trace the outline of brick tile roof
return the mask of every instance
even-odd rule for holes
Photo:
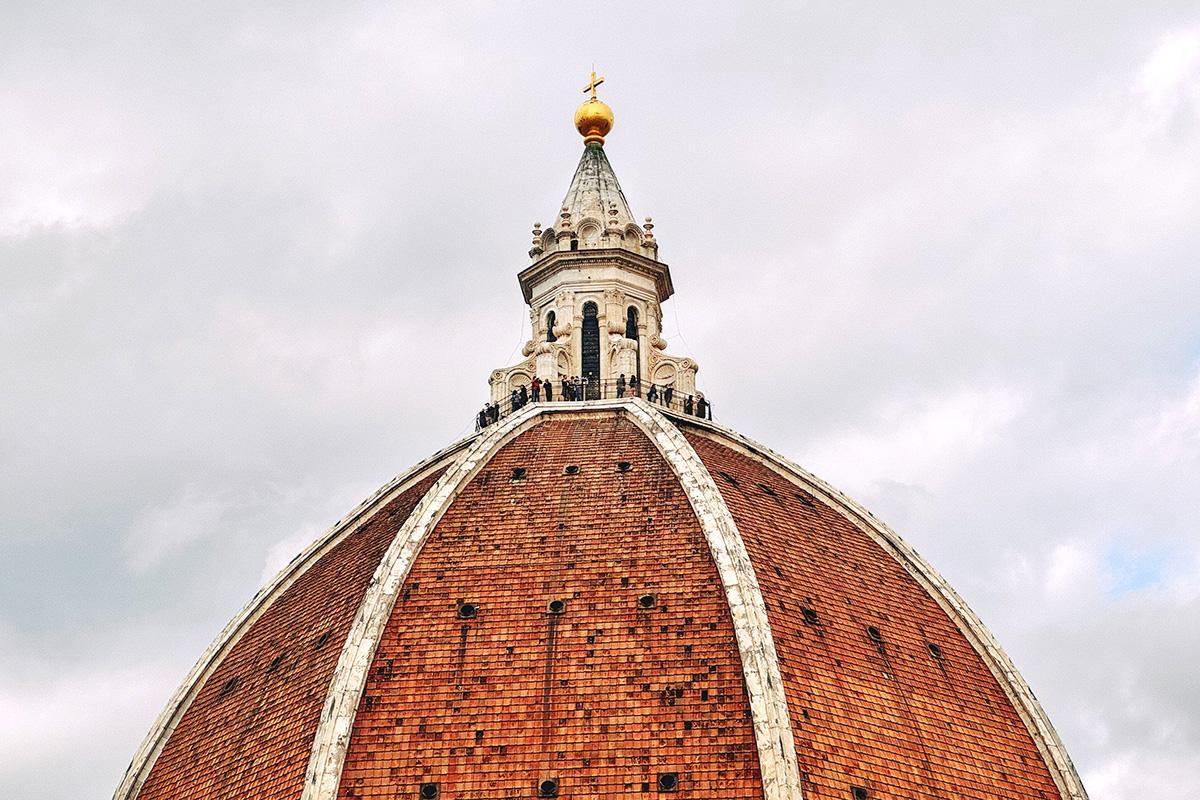
[[[877,798],[1052,798],[1060,796],[1053,779],[1027,729],[988,667],[946,613],[892,556],[844,516],[760,462],[692,429],[684,432],[720,488],[750,554],[767,606],[787,693],[806,798],[848,798],[851,786],[865,787]],[[816,623],[805,621],[805,608],[816,612]],[[878,631],[877,643],[868,628]]]
[[[540,415],[530,428],[499,448],[455,495],[417,555],[386,621],[354,719],[338,790],[338,798],[417,798],[422,783],[437,783],[439,800],[534,798],[540,781],[556,778],[558,798],[654,793],[660,773],[677,773],[679,798],[763,799],[753,721],[730,606],[697,514],[660,448],[618,408]],[[718,433],[683,426],[685,436],[707,468],[740,533],[767,610],[806,800],[847,800],[853,786],[868,788],[872,800],[1060,797],[1053,778],[1015,707],[978,653],[942,608],[887,550],[848,517]],[[403,523],[444,470],[439,466],[326,551],[264,610],[213,669],[151,768],[140,798],[300,798],[317,725],[338,658],[371,576]],[[551,601],[564,601],[563,613],[550,613]]]
[[[207,679],[162,750],[139,794],[141,800],[244,798],[268,800],[299,797],[317,721],[342,644],[367,583],[396,530],[440,474],[440,470],[393,499],[367,522],[330,549],[264,610]]]
[[[559,798],[637,793],[656,790],[658,773],[677,772],[682,797],[761,798],[754,740],[728,606],[700,527],[679,483],[652,443],[632,424],[611,414],[587,419],[549,419],[503,447],[447,511],[415,563],[381,640],[358,713],[344,771],[339,797],[415,797],[422,782],[438,782],[442,800],[535,796],[539,781],[559,777]],[[479,605],[476,617],[461,620],[455,610],[461,602]],[[556,598],[566,602],[561,616],[546,612]],[[655,594],[654,608],[639,608],[638,598]],[[516,467],[527,468],[524,480],[511,479]],[[618,472],[619,461],[631,462],[629,472]]]

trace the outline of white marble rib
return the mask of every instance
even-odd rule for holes
[[[716,440],[757,460],[838,510],[895,558],[904,568],[939,604],[973,646],[995,677],[1026,726],[1058,787],[1062,800],[1088,800],[1087,792],[1056,730],[1030,688],[992,633],[938,571],[891,529],[849,496],[781,455],[727,427],[708,421],[671,413],[672,417],[683,419]]]
[[[678,478],[700,523],[722,582],[731,614],[751,711],[765,800],[802,800],[800,772],[785,692],[765,603],[749,556],[740,533],[720,491],[699,456],[677,427],[653,406],[641,399],[628,402],[626,413],[655,444]]]
[[[285,566],[272,580],[262,587],[225,627],[199,658],[158,717],[133,758],[113,796],[114,800],[130,800],[136,798],[162,749],[182,717],[207,679],[238,640],[274,601],[321,556],[368,520],[376,510],[413,485],[432,467],[466,445],[468,439],[463,439],[392,479],[336,523]]]
[[[313,743],[301,800],[335,800],[358,707],[378,644],[399,592],[417,556],[436,525],[454,500],[503,445],[536,423],[542,406],[532,404],[479,433],[467,450],[442,476],[420,502],[399,530],[373,575],[344,645],[334,672]],[[564,407],[581,405],[562,403]]]
[[[503,446],[550,415],[609,410],[624,414],[653,442],[678,476],[705,534],[729,602],[753,716],[753,722],[766,800],[801,800],[799,769],[778,664],[764,603],[749,558],[724,501],[700,459],[675,426],[642,399],[533,404],[484,431],[459,461],[440,479],[406,521],[373,577],[335,672],[312,751],[302,800],[335,800],[358,706],[377,647],[402,585],[425,542],[454,499]]]

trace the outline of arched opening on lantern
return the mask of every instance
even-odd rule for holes
[[[588,301],[583,307],[583,317],[581,333],[581,362],[582,376],[586,383],[585,399],[598,399],[600,395],[600,341],[598,317],[598,308],[596,303]]]
[[[557,338],[554,329],[556,322],[556,314],[554,310],[550,310],[547,314],[546,319],[546,342],[555,342]]]
[[[631,339],[638,344],[635,350],[636,358],[636,373],[640,382],[641,377],[640,368],[641,364],[640,349],[640,338],[638,330],[638,313],[637,308],[631,305],[627,308],[625,337]]]

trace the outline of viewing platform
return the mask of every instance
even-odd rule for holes
[[[475,428],[478,432],[531,403],[576,402],[641,397],[653,404],[678,413],[703,419],[712,420],[712,405],[703,393],[687,394],[675,391],[673,387],[616,380],[605,381],[583,378],[574,381],[569,379],[540,385],[535,389],[530,386],[521,386],[500,402],[486,404],[476,413]]]

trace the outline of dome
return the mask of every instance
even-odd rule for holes
[[[856,786],[879,798],[927,796],[1034,798],[1080,796],[1059,788],[1071,772],[1032,695],[976,618],[928,565],[887,528],[835,490],[761,446],[711,422],[663,411],[639,399],[532,405],[395,478],[298,558],[230,624],[168,707],[127,779],[127,796],[145,798],[419,797],[423,787],[443,798],[536,797],[549,779],[558,797],[642,795],[674,780],[680,797],[762,798],[771,782],[784,782],[787,797],[847,798]]]
[[[200,658],[151,729],[114,796],[118,800],[408,798],[415,800],[618,797],[693,800],[899,800],[903,798],[1086,799],[1086,793],[1048,717],[996,640],[943,578],[893,531],[845,495],[778,454],[711,419],[711,402],[696,387],[697,362],[663,352],[660,303],[669,296],[667,265],[627,250],[558,249],[521,273],[532,325],[524,362],[491,373],[491,399],[477,417],[478,430],[387,483],[298,556],[252,598]],[[600,183],[584,181],[578,194],[598,193]]]

